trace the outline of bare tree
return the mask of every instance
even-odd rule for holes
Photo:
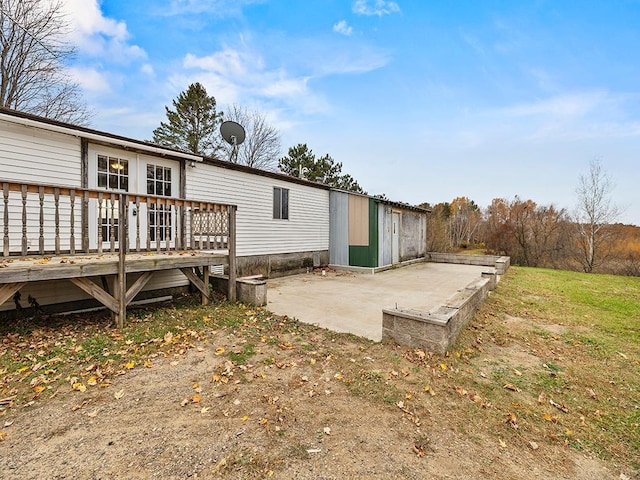
[[[606,172],[602,167],[600,159],[595,159],[590,164],[590,172],[586,175],[580,175],[579,182],[576,192],[578,200],[575,216],[575,221],[577,232],[577,258],[585,272],[590,273],[607,258],[607,245],[611,244],[609,236],[612,229],[604,228],[610,224],[616,222],[621,212],[618,206],[611,203],[611,195],[614,185]]]
[[[86,124],[91,116],[81,98],[79,85],[71,80],[66,73],[65,62],[71,59],[75,53],[74,49],[66,40],[68,33],[68,23],[64,17],[62,1],[36,0],[0,0],[0,106],[77,124]]]
[[[232,145],[224,144],[225,159],[231,159],[237,163],[260,169],[273,171],[277,169],[281,148],[280,135],[277,129],[268,124],[263,114],[257,111],[250,111],[234,103],[224,115],[224,120],[236,121],[246,129],[246,139],[238,148],[238,156],[231,156]]]

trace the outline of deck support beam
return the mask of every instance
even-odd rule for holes
[[[209,266],[203,266],[205,282],[199,278],[192,268],[179,268],[182,272],[187,278],[202,294],[202,301],[203,305],[208,305],[210,300],[209,283]]]
[[[26,284],[26,282],[15,282],[17,283],[12,283],[0,285],[0,305],[1,305],[10,298]]]
[[[118,300],[108,293],[106,291],[86,277],[73,277],[68,279],[69,281],[101,303],[115,314],[119,313],[119,304]]]

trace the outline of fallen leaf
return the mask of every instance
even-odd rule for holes
[[[133,369],[135,367],[135,363],[134,361],[130,361],[126,363],[125,366],[126,369]]]
[[[534,450],[537,450],[539,448],[538,444],[534,441],[529,441],[529,443],[530,447]]]
[[[202,409],[201,407],[200,413],[203,414],[207,413],[209,411],[210,407],[203,407]]]
[[[423,449],[421,446],[414,444],[412,449],[415,454],[419,457],[424,457],[425,455],[424,447]]]
[[[123,398],[125,393],[124,390],[121,390],[114,393],[114,397],[115,399],[119,399]]]
[[[249,418],[250,417],[246,415],[242,417],[241,418],[242,422],[246,422]]]
[[[194,403],[199,403],[201,400],[201,396],[199,395],[195,395],[191,397],[191,402]]]
[[[563,404],[559,404],[550,399],[549,402],[551,405],[560,410],[564,412],[564,413],[568,413],[569,411],[567,407]]]
[[[95,376],[91,376],[87,381],[87,384],[91,386],[95,386],[97,384],[97,380]]]
[[[501,439],[499,439],[499,444],[501,448],[506,448],[507,446],[506,442],[505,442]]]
[[[331,428],[329,427],[324,427],[323,430],[324,434],[329,435],[331,434]]]
[[[97,408],[91,412],[87,413],[87,417],[94,418],[96,417],[99,412],[99,409]]]
[[[522,376],[522,373],[518,370],[514,368],[513,371],[513,373],[517,376]]]
[[[72,386],[73,390],[79,391],[81,392],[85,392],[87,388],[86,387],[83,383],[79,382],[75,382]]]
[[[511,383],[505,383],[503,386],[503,388],[513,391],[518,392],[522,391],[518,388],[518,387]]]
[[[4,441],[6,436],[7,436],[7,432],[0,431],[0,441]]]
[[[216,355],[220,355],[224,353],[225,351],[226,350],[222,347],[220,347],[216,349],[215,354]]]
[[[46,386],[42,385],[39,385],[34,388],[34,392],[37,394],[39,394],[46,390]]]
[[[180,403],[180,404],[183,408],[185,406],[189,403],[189,399],[188,398],[184,398]]]
[[[167,332],[164,336],[164,342],[167,344],[171,344],[173,341],[173,336],[172,332]]]

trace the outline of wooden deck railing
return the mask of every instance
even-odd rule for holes
[[[30,183],[20,183],[0,180],[2,200],[2,256],[18,255],[22,256],[55,254],[121,253],[121,244],[125,245],[124,252],[204,250],[235,250],[235,206],[231,205],[183,199]]]
[[[210,298],[209,281],[210,266],[213,258],[227,257],[220,264],[228,266],[228,300],[236,301],[235,228],[236,206],[230,205],[174,198],[29,183],[5,181],[0,179],[1,195],[2,257],[16,256],[57,255],[117,254],[117,271],[111,291],[79,274],[74,261],[65,263],[69,280],[112,311],[117,325],[123,328],[126,315],[126,307],[149,281],[156,270],[174,268],[180,269],[194,286],[202,293],[203,303],[208,303]],[[168,263],[150,259],[140,271],[145,272],[131,285],[127,285],[127,263],[129,258],[127,253],[200,251],[189,256],[173,255]],[[0,298],[3,302],[21,289],[29,280],[16,280],[0,271]],[[201,267],[202,279],[194,270]]]

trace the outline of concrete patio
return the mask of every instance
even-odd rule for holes
[[[482,272],[492,271],[492,267],[426,262],[384,271],[373,274],[355,273],[328,269],[323,276],[319,270],[311,273],[269,280],[267,309],[279,315],[284,315],[334,331],[350,333],[377,341],[382,340],[382,308],[403,308],[428,312],[437,308],[472,282],[481,277]]]

